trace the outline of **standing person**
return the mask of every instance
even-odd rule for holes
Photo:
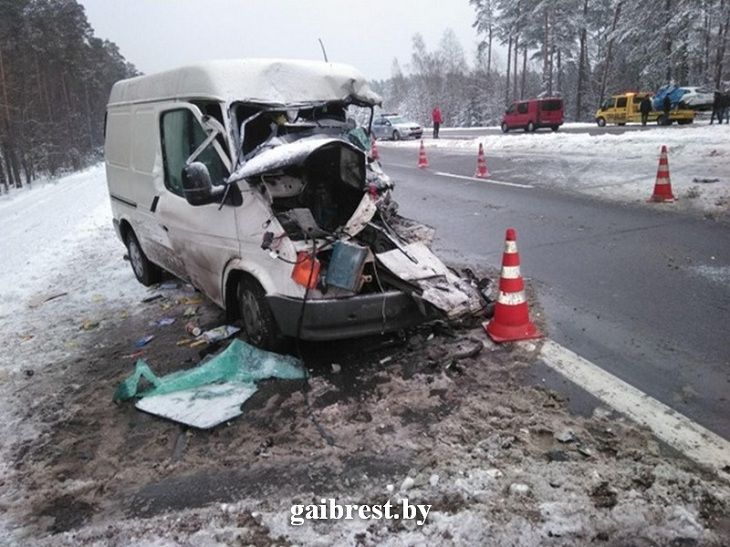
[[[643,97],[640,103],[641,122],[642,126],[646,126],[648,119],[649,114],[652,109],[652,104],[651,100],[648,95]]]
[[[726,124],[730,124],[730,91],[726,91],[722,96],[722,113],[725,119]],[[722,123],[722,116],[719,120],[719,123]]]
[[[723,96],[719,91],[715,91],[713,96],[712,115],[711,113],[710,125],[712,125],[714,120],[717,119],[719,125],[722,123],[722,110]]]
[[[663,98],[663,103],[664,125],[670,125],[671,123],[669,115],[670,115],[671,105],[671,100],[668,94]]]
[[[440,126],[442,122],[442,115],[439,107],[440,106],[436,105],[432,112],[433,132],[433,138],[438,139],[439,132]]]

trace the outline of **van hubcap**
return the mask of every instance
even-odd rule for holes
[[[242,296],[241,299],[242,310],[241,310],[244,327],[247,335],[252,342],[259,342],[261,337],[260,329],[261,319],[261,312],[257,301],[253,294],[249,291],[245,291]]]

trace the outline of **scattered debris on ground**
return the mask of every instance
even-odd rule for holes
[[[30,538],[47,545],[118,545],[165,540],[201,544],[393,544],[434,543],[584,545],[592,542],[646,544],[721,545],[730,531],[730,489],[657,443],[649,432],[602,408],[588,418],[567,413],[564,398],[527,380],[540,346],[532,343],[494,345],[478,324],[452,327],[438,322],[394,335],[324,345],[301,344],[310,379],[262,380],[238,410],[243,415],[209,430],[192,429],[111,401],[114,391],[133,368],[128,349],[160,311],[177,321],[157,329],[154,342],[143,347],[144,357],[162,375],[192,368],[226,347],[222,340],[196,348],[176,344],[184,331],[184,302],[171,287],[145,313],[130,315],[113,326],[104,323],[87,335],[87,342],[55,368],[16,382],[13,397],[26,402],[25,419],[39,421],[40,434],[12,446],[12,470],[3,480],[2,506],[12,520],[14,538]],[[377,503],[404,498],[433,506],[424,526],[395,521],[317,521],[293,528],[288,522],[292,503],[316,503],[325,496],[343,503]],[[201,303],[198,323],[207,330],[223,323],[222,313],[210,304]]]

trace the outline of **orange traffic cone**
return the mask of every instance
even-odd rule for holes
[[[530,320],[527,302],[524,289],[524,284],[520,271],[520,261],[516,243],[516,231],[510,227],[506,232],[506,238],[499,287],[499,295],[495,307],[494,316],[486,326],[485,329],[489,336],[496,342],[514,341],[541,338],[541,334]]]
[[[489,174],[487,166],[482,143],[479,143],[479,146],[476,171],[474,176],[478,178],[485,178],[489,177]]]
[[[653,202],[672,202],[676,199],[672,192],[668,162],[667,149],[666,145],[662,145],[660,157],[653,194],[648,201]]]
[[[371,157],[376,161],[380,160],[380,157],[375,138],[371,138]]]
[[[425,168],[429,167],[428,158],[427,160],[424,144],[422,138],[421,140],[419,154],[418,163],[418,167],[421,168]]]

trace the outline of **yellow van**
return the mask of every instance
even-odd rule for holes
[[[641,123],[640,103],[644,97],[650,97],[654,94],[647,92],[630,92],[612,96],[604,101],[596,112],[595,121],[599,127],[603,127],[607,124],[625,125],[627,123]],[[692,123],[694,119],[694,111],[687,109],[672,109],[669,116],[669,123],[676,121],[680,124]],[[656,122],[663,126],[663,112],[653,109],[648,116],[648,122]]]

